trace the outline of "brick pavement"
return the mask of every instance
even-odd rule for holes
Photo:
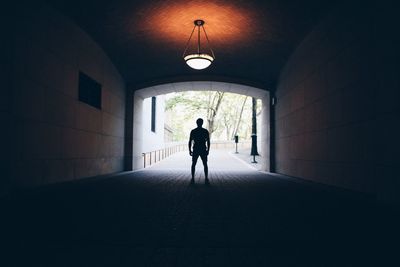
[[[179,161],[174,168],[161,163],[145,170],[106,177],[51,186],[41,189],[15,193],[0,201],[2,213],[1,235],[4,255],[0,258],[0,266],[362,266],[372,266],[378,262],[382,267],[389,258],[381,256],[376,250],[377,244],[382,248],[397,238],[394,231],[398,222],[390,212],[384,212],[369,199],[347,192],[267,174],[251,170],[234,158],[224,161],[227,165],[216,168],[210,157],[210,185],[206,185],[199,175],[195,184],[190,184],[190,174],[186,165],[189,158],[184,156],[185,161]]]

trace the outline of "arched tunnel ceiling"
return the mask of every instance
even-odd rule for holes
[[[277,79],[280,71],[292,51],[312,28],[333,7],[333,3],[317,0],[202,0],[117,0],[109,1],[99,0],[95,1],[57,0],[47,0],[47,2],[72,19],[95,39],[110,57],[126,81],[132,85],[151,83],[157,80],[170,79],[174,77],[188,77],[195,79],[199,76],[214,77],[227,77],[259,84],[266,88],[273,86]],[[186,43],[193,27],[193,21],[200,18],[206,21],[205,27],[216,55],[216,60],[208,69],[201,71],[192,70],[183,62],[182,55]]]
[[[194,81],[190,82],[180,82],[163,84],[149,87],[137,90],[135,92],[136,95],[144,99],[150,97],[158,95],[166,94],[174,92],[189,91],[221,91],[234,93],[251,96],[251,97],[260,98],[260,99],[267,95],[267,93],[265,90],[249,86],[232,83],[219,82],[203,81]]]

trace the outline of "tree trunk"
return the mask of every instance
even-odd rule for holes
[[[252,134],[257,134],[257,124],[256,115],[257,103],[256,98],[253,97],[252,100]]]
[[[256,115],[257,105],[257,99],[253,97],[252,100],[252,142],[251,151],[251,155],[260,155],[258,154],[257,143],[257,122],[256,118],[257,114]]]
[[[248,96],[246,96],[243,102],[239,116],[239,118],[237,124],[233,133],[232,140],[236,134],[237,136],[237,134],[240,124],[242,116],[246,101],[247,101]]]
[[[210,139],[212,134],[216,129],[214,128],[214,124],[215,118],[217,114],[224,95],[224,92],[221,92],[217,91],[213,98],[212,102],[210,103],[207,111],[207,122],[208,120]]]

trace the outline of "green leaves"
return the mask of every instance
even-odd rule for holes
[[[219,91],[186,91],[166,95],[165,111],[169,114],[167,117],[171,118],[167,123],[174,131],[174,141],[188,141],[190,130],[196,127],[195,122],[197,118],[203,118],[206,123],[202,126],[208,129],[213,140],[222,140],[231,141],[236,132],[243,140],[250,139],[251,131],[251,114],[252,110],[251,101],[248,101],[248,96]]]

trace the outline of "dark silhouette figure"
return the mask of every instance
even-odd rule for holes
[[[198,127],[192,130],[190,134],[190,137],[188,145],[189,149],[189,153],[192,158],[191,175],[192,177],[191,182],[194,183],[195,168],[198,158],[200,157],[203,163],[205,176],[205,182],[209,184],[208,176],[208,172],[207,157],[209,153],[210,147],[210,141],[209,134],[208,130],[202,128],[203,123],[203,119],[199,118],[196,122]],[[192,148],[192,141],[193,143],[193,151]]]

